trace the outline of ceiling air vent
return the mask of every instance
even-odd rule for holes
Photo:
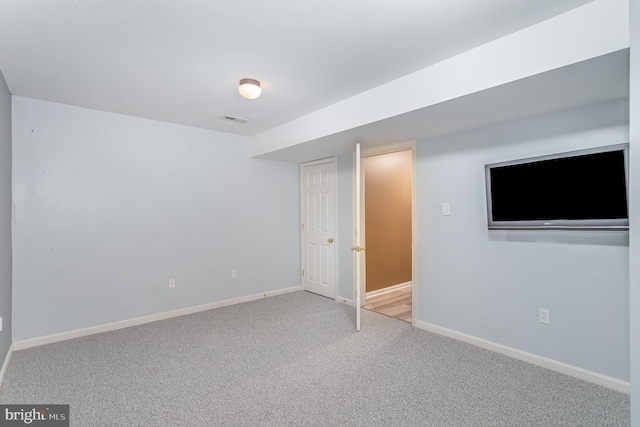
[[[248,119],[237,117],[226,115],[220,118],[223,120],[225,120],[234,122],[242,124],[249,122],[249,119]]]

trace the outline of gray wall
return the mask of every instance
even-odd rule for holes
[[[249,158],[248,138],[160,122],[23,98],[13,97],[14,268],[14,342],[31,338],[227,299],[300,285],[298,165]],[[176,288],[168,289],[168,278],[176,278]],[[231,279],[231,269],[238,269],[238,279]]]
[[[628,142],[628,119],[627,100],[623,100],[524,120],[493,127],[419,142],[417,148],[416,194],[418,231],[419,297],[417,304],[417,319],[623,380],[629,380],[629,253],[627,232],[553,231],[491,231],[487,229],[484,178],[484,164],[591,147]],[[538,308],[550,309],[551,325],[546,327],[538,322]],[[451,204],[451,216],[441,216],[441,203]]]
[[[11,229],[11,209],[12,203],[11,180],[11,97],[3,76],[0,71],[0,315],[3,319],[3,329],[0,333],[0,367],[1,367],[12,341],[12,252]]]
[[[631,401],[631,425],[640,425],[640,216],[640,79],[640,4],[636,1],[630,1],[630,43],[631,47],[630,96],[630,120],[631,170],[630,203],[631,221],[630,244],[630,306],[631,382],[632,386]]]

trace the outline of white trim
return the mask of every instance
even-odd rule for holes
[[[360,238],[359,243],[355,243],[359,246],[367,246],[366,223],[366,200],[365,196],[366,192],[366,164],[365,157],[363,156],[361,150],[360,155],[360,196],[359,200],[360,204],[360,221],[359,228]],[[363,257],[360,252],[360,294],[361,298],[360,302],[362,306],[366,305],[367,270],[367,254],[366,250]],[[365,299],[361,299],[363,295]]]
[[[14,345],[13,342],[10,346],[3,363],[1,368],[0,369],[0,387],[1,387],[3,380],[5,374],[9,364],[12,354],[14,350]]]
[[[349,306],[355,307],[355,305],[353,299],[349,299],[342,297],[338,296],[336,300],[336,302],[345,304]]]
[[[361,245],[364,246],[362,215],[362,185],[364,173],[362,169],[363,162],[361,154],[361,143],[356,141],[355,148],[355,158],[356,160],[354,172],[355,178],[355,191],[354,195],[355,203],[355,209],[354,213],[355,221],[354,233],[356,250],[352,250],[355,258],[354,259],[355,280],[356,286],[354,294],[354,299],[356,311],[356,331],[361,331],[361,308],[363,305],[362,297],[366,291],[364,285],[366,278],[361,274],[366,272],[365,264],[366,258],[362,253]]]
[[[232,305],[233,305],[302,290],[300,285],[292,287],[220,301],[175,310],[166,312],[109,323],[86,328],[14,342],[13,344],[14,350],[20,350],[91,335],[130,327],[186,315]]]
[[[403,283],[402,283],[395,285],[390,286],[376,290],[372,291],[366,293],[366,298],[370,298],[386,294],[387,293],[399,290],[408,287],[412,285],[411,281]]]
[[[362,150],[362,157],[369,157],[377,155],[386,154],[402,151],[406,151],[408,150],[415,149],[415,140],[409,140],[411,141],[406,141],[378,147],[367,148]]]
[[[335,198],[334,217],[334,238],[335,242],[334,255],[334,291],[335,301],[338,301],[339,273],[339,252],[338,248],[341,242],[339,232],[338,220],[339,204],[339,196],[338,192],[339,186],[338,180],[339,174],[337,157],[330,158],[334,161],[334,170],[335,174],[334,179],[334,194]],[[299,203],[303,203],[301,199]]]
[[[416,165],[417,161],[417,142],[414,140],[407,145],[410,145],[412,152],[412,301],[411,322],[413,326],[417,319],[417,301],[418,297],[417,293],[418,273],[418,232],[417,228],[418,226],[416,202],[416,196],[417,182],[416,184],[417,169]]]
[[[630,383],[625,381],[621,380],[551,359],[523,351],[487,340],[469,335],[453,330],[422,321],[418,320],[413,324],[418,328],[461,341],[501,354],[548,369],[580,379],[624,393],[630,394]]]

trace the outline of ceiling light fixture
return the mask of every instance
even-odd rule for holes
[[[254,99],[260,96],[262,91],[260,86],[260,82],[257,80],[248,78],[240,79],[238,90],[241,96],[248,99]]]

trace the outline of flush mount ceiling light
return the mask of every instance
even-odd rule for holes
[[[241,96],[248,99],[254,99],[260,96],[262,91],[260,86],[260,82],[257,80],[248,78],[240,79],[238,90]]]

